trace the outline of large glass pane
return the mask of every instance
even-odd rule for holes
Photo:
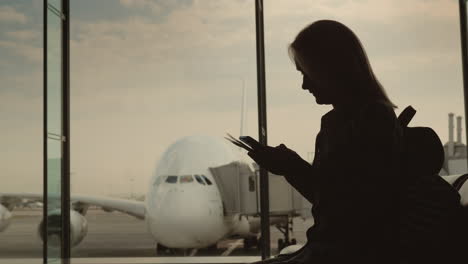
[[[458,1],[406,1],[402,0],[388,1],[339,1],[279,0],[277,1],[265,1],[265,29],[267,94],[269,125],[269,144],[276,145],[283,143],[309,161],[313,159],[315,138],[320,128],[320,117],[332,108],[328,105],[317,105],[313,96],[307,91],[302,89],[302,76],[288,56],[288,46],[302,29],[316,20],[325,19],[332,19],[343,23],[354,31],[364,46],[375,74],[394,103],[398,106],[395,113],[399,114],[406,106],[411,105],[418,111],[410,126],[430,126],[437,132],[443,143],[448,142],[447,116],[450,111],[458,115],[463,115],[463,104]],[[302,245],[306,240],[305,232],[313,223],[313,219],[306,217],[305,222],[298,217],[294,219],[293,237]],[[459,142],[455,144],[460,151],[464,148],[465,135],[460,133]],[[466,166],[466,155],[455,156],[453,152],[449,159],[462,159]],[[280,243],[273,239],[278,230],[272,230],[272,243],[278,247]]]
[[[239,207],[256,214],[256,189],[249,191],[249,176],[255,177],[252,162],[244,153],[223,138],[227,132],[235,136],[245,134],[257,138],[257,106],[254,2],[225,0],[185,1],[94,1],[73,0],[71,6],[71,145],[72,198],[99,196],[90,203],[74,203],[72,207],[83,217],[78,220],[88,227],[88,232],[82,232],[82,241],[77,239],[72,252],[73,257],[178,256],[193,254],[200,256],[240,255],[260,256],[255,240],[259,232],[259,217],[239,217]],[[212,183],[222,181],[232,200],[222,201],[219,186]],[[215,180],[215,174],[224,179]],[[188,175],[192,181],[183,181]]]
[[[47,211],[48,262],[52,263],[60,258],[61,238],[61,219],[62,215],[61,208],[61,197],[62,153],[62,73],[62,60],[61,37],[62,29],[61,18],[54,12],[48,8],[47,15],[47,92],[47,139]]]
[[[23,1],[0,1],[0,121],[0,166],[1,170],[0,197],[0,263],[23,263],[17,258],[27,258],[33,263],[42,263],[42,245],[38,230],[42,218],[43,162],[43,55],[42,23],[43,19],[43,1],[31,0]]]

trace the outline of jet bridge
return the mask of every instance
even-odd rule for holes
[[[223,202],[225,215],[239,214],[250,215],[260,215],[260,192],[258,167],[255,163],[252,169],[248,164],[237,161],[225,165],[209,168],[213,175],[221,195]],[[270,215],[280,215],[301,216],[305,218],[311,216],[310,210],[311,204],[281,176],[269,174],[269,193]]]

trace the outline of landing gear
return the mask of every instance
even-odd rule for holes
[[[245,237],[243,243],[244,244],[243,246],[244,250],[247,250],[253,247],[257,247],[259,243],[257,237]]]
[[[281,251],[285,246],[284,240],[280,238],[281,239],[278,239],[277,243],[278,251]]]
[[[288,246],[297,244],[297,240],[294,238],[290,239],[290,234],[293,230],[293,225],[292,218],[288,217],[288,219],[286,223],[280,223],[276,225],[277,229],[284,235],[284,239],[278,239],[278,252],[282,250],[284,248]]]
[[[192,249],[186,248],[182,249],[178,248],[169,248],[161,244],[157,244],[156,252],[157,256],[195,256],[198,251],[198,249]]]
[[[173,253],[171,249],[161,244],[157,244],[156,247],[156,253],[158,256],[162,255],[171,254]]]
[[[297,240],[293,238],[289,243],[286,243],[285,240],[281,239],[278,239],[278,250],[280,251],[284,248],[291,245],[295,245],[297,244]]]
[[[206,250],[208,250],[210,252],[216,252],[218,250],[217,243],[214,244],[206,248]]]

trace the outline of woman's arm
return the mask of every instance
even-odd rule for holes
[[[303,159],[294,151],[282,144],[276,147],[266,146],[259,150],[249,152],[248,155],[262,167],[274,174],[284,176],[288,182],[304,196],[307,200],[312,201],[313,193],[316,188],[316,183],[315,170],[313,166]]]
[[[314,201],[314,194],[318,187],[317,172],[313,165],[309,164],[308,162],[304,161],[303,165],[299,166],[296,170],[284,176],[287,181],[304,197],[310,202],[313,203]]]

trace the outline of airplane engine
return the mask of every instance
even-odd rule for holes
[[[9,225],[10,224],[10,220],[12,215],[10,211],[5,207],[1,204],[0,205],[0,232],[4,231]]]
[[[83,240],[87,233],[88,227],[86,218],[78,212],[71,210],[70,213],[70,233],[71,246],[73,247],[79,244]],[[49,227],[48,236],[48,245],[55,247],[60,247],[61,227],[61,220],[60,211],[54,211],[49,214],[47,219]],[[38,230],[40,238],[44,241],[43,226],[44,221],[41,221]]]

